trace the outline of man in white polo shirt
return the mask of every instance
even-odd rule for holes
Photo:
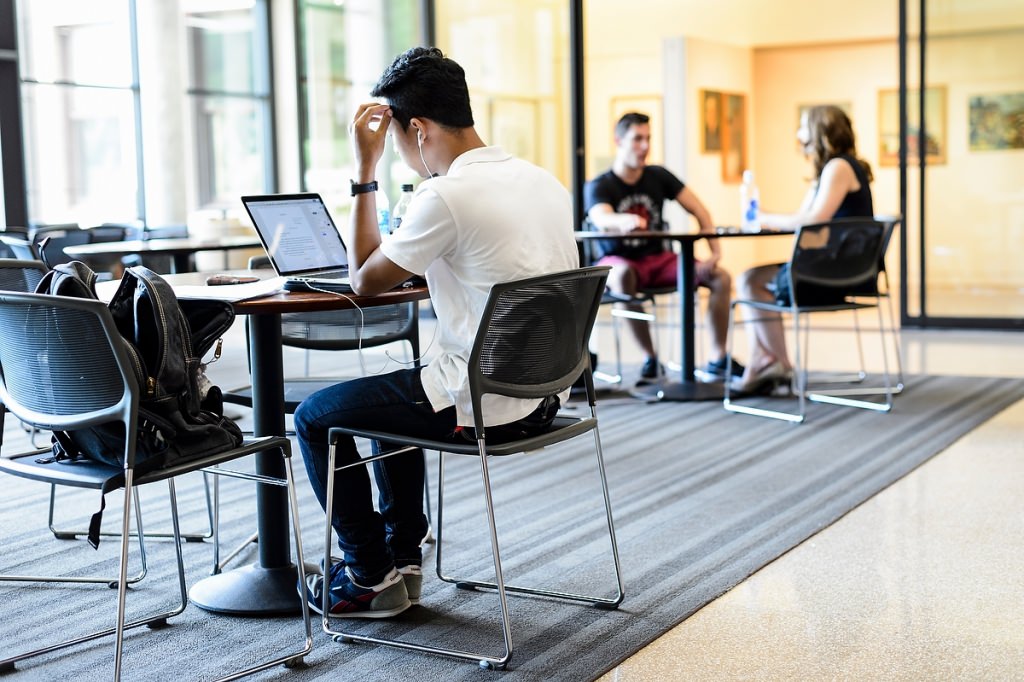
[[[387,429],[399,424],[406,434],[436,439],[462,439],[461,428],[473,424],[466,366],[489,290],[495,283],[579,267],[570,194],[549,172],[485,144],[475,131],[464,70],[435,48],[415,48],[398,56],[370,93],[386,102],[360,105],[350,126],[358,177],[352,180],[353,205],[347,238],[351,283],[357,294],[383,293],[414,275],[426,277],[438,323],[436,356],[424,367],[353,380],[316,393],[300,405],[295,415],[296,432],[314,493],[325,507],[329,428],[339,426]],[[311,576],[300,590],[318,612],[326,582],[332,616],[381,618],[396,615],[418,600],[422,583],[420,542],[428,529],[422,506],[424,475],[422,454],[418,451],[374,462],[374,473],[380,492],[379,511],[374,509],[367,468],[357,466],[336,475],[332,521],[344,557],[327,576]],[[376,168],[389,133],[403,162],[426,179],[420,185],[398,230],[382,242],[375,215]],[[539,401],[487,396],[488,436],[518,437],[547,429],[564,396],[553,396]],[[339,446],[339,465],[359,458],[350,438]]]

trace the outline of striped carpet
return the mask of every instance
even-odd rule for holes
[[[601,402],[599,411],[627,595],[622,607],[612,612],[547,600],[511,596],[515,652],[508,671],[485,673],[470,664],[370,645],[334,643],[320,633],[304,668],[268,670],[259,679],[318,680],[480,680],[481,676],[513,680],[592,680],[758,569],[828,525],[1024,395],[1023,380],[940,377],[914,377],[890,414],[811,404],[808,422],[799,426],[724,412],[718,403],[651,404],[615,399]],[[507,581],[563,589],[580,587],[611,595],[613,585],[595,472],[585,438],[558,450],[495,462],[492,468]],[[137,631],[127,637],[124,680],[208,680],[271,653],[299,645],[301,627],[298,618],[260,619],[213,616],[191,606],[166,629]],[[7,478],[0,499],[3,569],[23,573],[41,567],[113,572],[116,541],[108,538],[95,553],[81,541],[56,541],[45,531],[46,487]],[[3,650],[20,651],[40,639],[113,622],[114,592],[99,586],[59,587],[1,583]],[[459,590],[427,576],[422,603],[394,620],[357,625],[360,632],[390,632],[423,642],[499,651],[494,595]],[[476,463],[467,459],[448,466],[445,565],[450,573],[487,579],[490,562]],[[21,663],[11,680],[110,679],[111,642],[100,642]],[[172,546],[168,541],[149,542],[150,575],[129,594],[129,615],[169,603],[174,594]],[[253,530],[254,494],[244,481],[222,482],[224,543],[230,547]],[[303,481],[299,488],[307,559],[316,562],[322,547],[322,517]],[[185,525],[194,529],[203,523],[203,492],[199,478],[178,484]],[[206,575],[212,555],[210,543],[189,543],[184,547],[191,583]],[[97,503],[94,494],[64,493],[57,506],[62,517],[92,513]],[[165,490],[153,489],[143,493],[147,530],[166,522]],[[108,509],[104,523],[115,526],[117,509]],[[256,555],[248,549],[240,559],[250,563]]]

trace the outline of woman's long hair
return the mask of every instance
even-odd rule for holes
[[[815,170],[815,177],[819,178],[824,167],[832,158],[842,155],[848,155],[855,158],[865,172],[868,182],[873,180],[872,170],[868,162],[858,156],[856,151],[855,138],[850,119],[842,109],[831,105],[821,105],[810,108],[807,113],[807,123],[810,139],[809,150]]]

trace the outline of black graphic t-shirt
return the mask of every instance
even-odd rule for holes
[[[596,204],[608,203],[616,213],[630,213],[640,215],[647,220],[647,229],[651,231],[664,231],[668,228],[661,217],[665,200],[674,200],[686,185],[666,169],[660,166],[646,166],[637,184],[629,185],[610,170],[586,183],[584,189],[584,206],[586,213]],[[595,241],[594,245],[594,259],[609,255],[616,255],[634,260],[650,254],[660,253],[666,249],[666,244],[659,240],[646,240],[611,239]]]

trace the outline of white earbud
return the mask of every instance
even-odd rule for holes
[[[422,145],[422,130],[417,128],[417,140],[420,158],[428,177],[437,177],[437,174],[430,171],[429,167],[426,162],[423,154]]]

